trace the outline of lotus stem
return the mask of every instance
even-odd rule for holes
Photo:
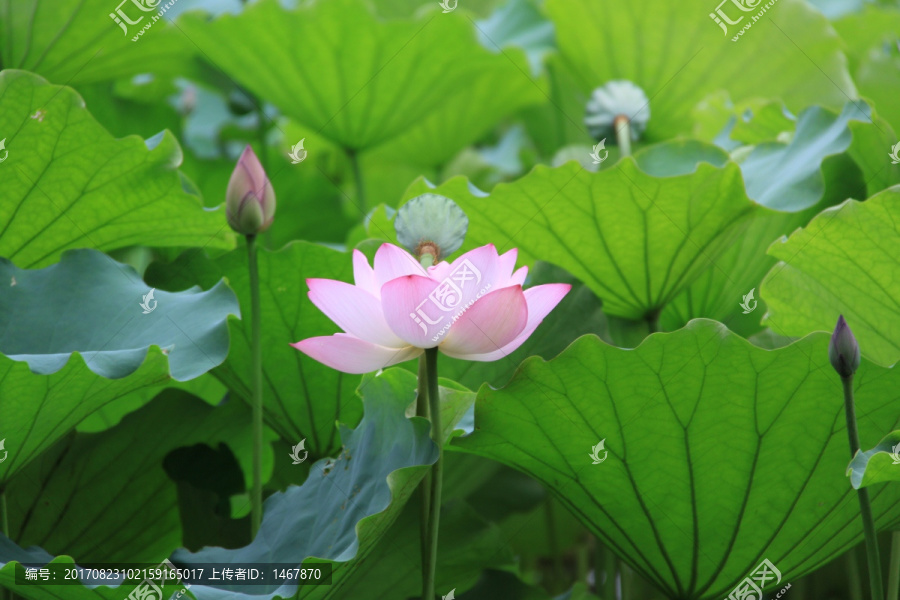
[[[564,578],[564,574],[562,557],[559,546],[558,533],[553,511],[552,500],[549,499],[545,504],[545,516],[547,529],[548,543],[548,548],[552,562],[553,575],[556,581],[553,583],[558,584],[562,582]]]
[[[616,591],[616,572],[617,560],[615,554],[607,547],[602,547],[599,538],[597,541],[598,551],[603,553],[605,578],[603,588],[603,596],[604,600],[616,600],[617,596]],[[599,593],[600,588],[599,579],[596,588]],[[598,561],[598,568],[600,565],[600,561]]]
[[[421,563],[423,572],[428,559],[428,532],[431,485],[431,471],[429,470],[419,484],[420,494],[420,525]],[[418,371],[418,384],[416,406],[416,415],[420,417],[429,418],[428,400],[427,369],[425,355],[419,358]]]
[[[900,531],[894,531],[892,535],[892,543],[889,567],[888,580],[888,589],[887,600],[896,600],[900,599]]]
[[[877,536],[867,488],[863,487],[857,490],[864,531],[872,600],[881,600],[885,597],[883,589],[883,583]],[[859,439],[852,387],[853,374],[841,377],[844,395],[848,435],[852,459],[860,449]]]
[[[261,320],[256,235],[246,235],[251,298],[251,347],[252,365],[251,369],[253,454],[251,506],[251,531],[253,538],[258,531],[262,521],[262,461],[263,429],[261,333]]]
[[[357,201],[361,210],[365,210],[366,203],[365,200],[365,194],[363,180],[357,152],[356,150],[346,149],[347,154],[351,163],[356,191]]]
[[[863,587],[859,566],[858,553],[859,548],[854,548],[845,554],[847,577],[847,584],[850,600],[864,600]]]
[[[614,128],[616,133],[617,141],[622,157],[629,156],[631,155],[631,130],[629,118],[625,115],[619,115],[614,120]]]
[[[428,395],[430,415],[432,427],[432,437],[438,449],[438,458],[432,468],[430,505],[427,534],[428,538],[427,559],[423,572],[424,579],[422,600],[434,600],[435,594],[435,582],[441,501],[443,458],[443,439],[441,421],[437,369],[437,347],[425,349],[425,357],[428,387]]]

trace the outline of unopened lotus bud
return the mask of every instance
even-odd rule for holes
[[[399,209],[395,222],[395,228],[399,243],[419,258],[427,254],[432,256],[435,263],[462,247],[468,227],[468,220],[464,212],[450,199],[436,194],[428,193],[413,198]]]
[[[260,162],[248,144],[240,157],[229,181],[226,194],[226,212],[228,223],[233,230],[244,235],[254,235],[266,231],[273,221],[276,205],[274,190]]]
[[[649,100],[641,88],[627,80],[615,80],[595,89],[587,103],[585,121],[591,135],[598,140],[616,134],[616,121],[621,118],[628,120],[631,139],[636,142],[645,129],[650,118]]]
[[[860,352],[858,344],[842,314],[838,320],[829,344],[829,358],[833,367],[842,378],[853,376],[860,363]]]

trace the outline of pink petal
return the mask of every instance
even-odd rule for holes
[[[513,340],[498,350],[478,355],[470,354],[464,358],[475,361],[493,361],[505,357],[514,351],[526,340],[530,337],[546,316],[558,304],[571,288],[570,284],[547,284],[530,288],[524,291],[524,296],[527,302],[528,310],[528,316],[527,323],[523,331]]]
[[[380,297],[380,286],[376,285],[376,278],[373,270],[364,254],[360,251],[355,249],[353,252],[353,259],[354,281],[357,286],[373,294],[376,298]]]
[[[506,277],[501,272],[500,260],[496,249],[492,243],[469,251],[457,258],[450,266],[447,275],[440,280],[452,279],[459,288],[473,283],[479,290],[490,284],[487,290],[494,290],[499,288],[499,282]]]
[[[450,273],[451,265],[445,261],[442,261],[435,265],[428,267],[428,276],[432,279],[441,281],[446,278]]]
[[[395,245],[385,243],[377,250],[374,260],[374,271],[376,286],[380,289],[388,282],[394,279],[408,275],[414,275],[427,276],[426,271],[412,255]]]
[[[499,256],[499,271],[502,278],[509,278],[514,271],[518,253],[517,248],[514,248]]]
[[[390,348],[370,343],[347,334],[339,333],[334,335],[309,338],[290,345],[327,366],[346,373],[359,374],[374,371],[415,358],[422,353],[421,349],[412,347]]]
[[[387,347],[398,347],[406,344],[392,331],[385,320],[380,300],[362,288],[344,282],[325,279],[308,279],[307,283],[310,289],[309,298],[318,308],[344,331],[358,338]]]
[[[528,266],[523,266],[513,273],[509,281],[508,285],[523,285],[528,273]]]
[[[471,354],[477,355],[498,350],[515,339],[524,329],[528,321],[528,309],[526,299],[520,286],[512,286],[493,291],[477,299],[453,322],[440,345],[442,353],[459,358],[466,358]]]

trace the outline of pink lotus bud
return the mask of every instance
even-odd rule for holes
[[[274,190],[260,162],[249,144],[242,153],[230,178],[226,194],[226,211],[228,223],[233,230],[244,235],[251,235],[265,232],[273,221],[276,205]]]
[[[860,350],[857,342],[844,317],[840,315],[829,344],[829,358],[832,365],[842,378],[852,376],[858,368],[860,363]]]

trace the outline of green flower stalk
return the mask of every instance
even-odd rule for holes
[[[442,486],[443,454],[443,444],[440,415],[440,402],[437,378],[437,347],[426,349],[424,355],[420,357],[417,408],[417,415],[429,419],[432,425],[432,437],[438,448],[439,456],[433,467],[420,484],[421,505],[420,518],[423,588],[422,598],[430,600],[435,597],[436,566]],[[444,257],[456,251],[462,246],[468,227],[468,220],[465,214],[451,199],[435,194],[423,194],[412,199],[400,208],[394,224],[398,242],[410,252],[417,257],[424,268],[434,266]]]
[[[829,344],[829,360],[842,379],[848,435],[852,459],[859,452],[860,448],[852,385],[853,377],[860,364],[860,352],[858,344],[843,316],[840,315]],[[872,600],[880,600],[884,599],[883,583],[877,536],[867,487],[863,487],[857,490],[865,538],[868,561]]]
[[[260,162],[249,145],[243,151],[231,176],[226,193],[226,215],[231,229],[246,236],[251,302],[251,370],[253,453],[251,504],[251,530],[253,537],[259,529],[262,518],[262,479],[263,411],[261,342],[261,325],[257,249],[257,235],[267,230],[273,221],[276,203],[274,191]]]

